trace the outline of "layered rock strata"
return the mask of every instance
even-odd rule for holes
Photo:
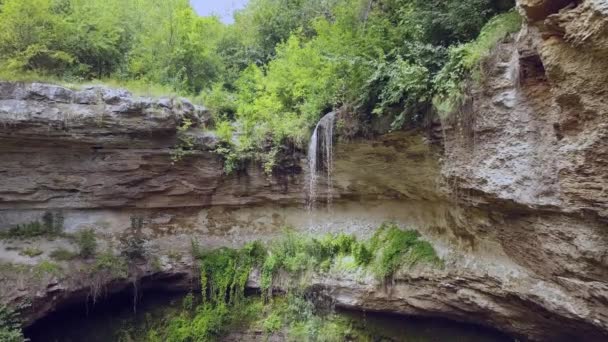
[[[368,237],[381,222],[389,220],[417,229],[432,243],[447,265],[442,269],[419,267],[399,272],[392,283],[382,284],[367,275],[332,272],[314,277],[311,285],[343,307],[414,315],[437,316],[495,327],[523,339],[600,341],[608,339],[608,96],[608,4],[605,0],[545,1],[520,0],[519,7],[526,20],[521,32],[498,45],[484,68],[483,84],[473,85],[459,113],[442,123],[442,141],[429,140],[421,130],[392,133],[371,139],[337,143],[332,189],[320,179],[318,204],[332,196],[330,208],[321,205],[312,212],[306,211],[307,168],[294,168],[268,176],[255,164],[234,175],[225,175],[221,158],[213,152],[217,143],[212,133],[200,133],[211,119],[205,110],[178,99],[151,100],[138,98],[124,92],[98,88],[75,91],[53,85],[0,83],[0,228],[41,219],[45,212],[62,212],[67,233],[92,227],[103,240],[103,247],[115,246],[135,217],[143,218],[143,231],[148,240],[147,248],[159,257],[157,269],[147,266],[135,267],[136,279],[159,279],[155,285],[183,288],[192,275],[188,250],[193,236],[203,247],[238,246],[254,239],[268,240],[282,233],[280,228],[289,224],[300,230],[316,233],[345,231]],[[24,271],[2,276],[3,286],[2,299],[15,302],[30,298],[30,322],[74,298],[73,294],[90,290],[91,284],[72,280],[69,274],[46,276],[34,287],[34,273]],[[31,258],[19,254],[20,242],[1,242],[0,258],[5,262],[36,265],[58,246],[69,246],[69,241],[34,241],[44,254]],[[190,135],[196,139],[196,152],[173,164],[170,156],[178,141],[178,128],[186,119],[193,123]],[[134,279],[113,280],[108,288],[122,289]],[[294,153],[295,162],[305,166],[304,156]],[[258,286],[253,274],[250,286]]]

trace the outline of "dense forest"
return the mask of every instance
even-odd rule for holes
[[[407,123],[420,121],[435,108],[448,108],[461,97],[461,82],[474,74],[477,63],[498,40],[519,28],[520,17],[512,8],[515,1],[503,0],[252,0],[246,8],[236,13],[234,24],[225,25],[217,17],[198,17],[187,0],[0,0],[0,79],[43,79],[69,83],[80,83],[101,80],[134,88],[151,87],[193,98],[209,107],[214,115],[218,134],[230,147],[230,153],[243,155],[259,146],[278,146],[287,140],[299,147],[307,140],[311,128],[321,115],[333,109],[344,108],[367,115],[391,115],[395,130]],[[237,141],[231,138],[235,128],[241,132]]]

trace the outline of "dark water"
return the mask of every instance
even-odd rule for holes
[[[120,295],[88,309],[83,305],[65,309],[39,322],[25,331],[26,335],[33,342],[123,342],[146,341],[145,335],[150,328],[157,327],[181,310],[183,295],[160,293],[146,293],[137,306],[137,312],[133,312],[132,297],[128,294]],[[352,320],[354,327],[365,330],[374,336],[374,342],[504,342],[514,340],[495,331],[472,325],[463,324],[437,319],[422,319],[393,315],[344,311],[336,312]]]
[[[84,305],[78,305],[60,311],[39,322],[25,330],[25,335],[33,342],[111,342],[118,341],[122,342],[143,341],[142,336],[146,335],[149,328],[156,326],[161,322],[176,314],[180,311],[184,294],[152,293],[145,293],[137,304],[135,312],[133,308],[133,298],[131,294],[127,293],[115,296],[101,304],[97,304],[93,307],[89,304],[88,308]]]
[[[514,341],[514,339],[494,330],[489,329],[479,326],[454,322],[442,319],[422,318],[416,318],[396,315],[373,313],[367,313],[348,311],[339,311],[340,314],[349,318],[354,321],[354,326],[365,330],[373,335],[379,341],[410,342],[505,342]]]

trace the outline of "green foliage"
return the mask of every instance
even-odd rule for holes
[[[374,83],[383,82],[385,83],[381,89],[378,97],[379,101],[373,111],[374,114],[381,115],[390,109],[392,106],[401,104],[402,112],[395,120],[392,125],[393,129],[399,129],[403,125],[407,114],[420,117],[425,113],[419,113],[420,105],[427,102],[427,97],[430,92],[430,83],[429,72],[426,67],[409,63],[398,56],[396,60],[389,63],[383,62],[377,63],[376,70],[372,76],[368,79],[369,86],[372,87]]]
[[[369,119],[368,113],[391,116],[393,129],[399,129],[407,123],[419,123],[431,110],[434,97],[440,108],[457,98],[464,78],[500,35],[515,28],[514,14],[510,14],[505,26],[500,19],[493,20],[483,29],[479,39],[471,43],[489,19],[513,7],[513,0],[471,0],[455,1],[431,0],[254,0],[236,14],[234,25],[224,25],[215,17],[197,16],[187,0],[144,1],[140,0],[5,0],[0,15],[0,77],[14,79],[34,79],[39,78],[70,82],[93,81],[124,85],[146,95],[175,94],[195,96],[209,107],[216,123],[215,129],[223,143],[216,151],[223,156],[227,173],[238,170],[246,159],[260,160],[268,173],[281,164],[277,160],[283,146],[303,147],[314,124],[323,114],[340,107],[350,108],[363,119]],[[184,120],[178,131],[178,139],[172,155],[175,163],[192,152],[194,142],[186,132],[192,124]]]
[[[128,266],[125,260],[108,250],[108,251],[103,252],[96,256],[95,262],[92,266],[91,271],[98,274],[105,274],[109,275],[113,278],[126,278],[128,275]]]
[[[98,243],[97,242],[94,230],[92,229],[87,229],[78,232],[75,236],[75,241],[78,246],[79,250],[79,255],[84,258],[90,258],[94,256],[97,250]]]
[[[192,122],[189,118],[184,118],[181,124],[177,128],[177,143],[171,151],[171,159],[174,164],[180,161],[187,156],[193,154],[194,140],[192,136],[188,135],[188,131],[192,126]]]
[[[45,275],[58,276],[62,274],[63,269],[57,264],[47,260],[44,260],[35,266],[33,269],[34,276],[39,279],[42,279]]]
[[[418,263],[426,263],[440,265],[442,262],[431,245],[426,241],[420,240],[420,234],[414,230],[402,230],[394,224],[388,223],[384,223],[375,233],[369,242],[369,249],[374,256],[370,265],[370,267],[379,279],[385,279],[390,277],[399,269],[403,267],[411,267]]]
[[[366,341],[371,340],[371,336],[361,330],[355,329],[351,321],[334,313],[327,313],[316,309],[314,304],[301,294],[295,293],[291,293],[283,297],[277,297],[273,301],[268,303],[259,313],[263,317],[257,323],[266,334],[267,337],[278,331],[286,332],[289,341],[329,342],[356,341]]]
[[[25,342],[26,340],[23,335],[21,328],[21,322],[18,317],[17,313],[10,308],[4,305],[0,305],[0,341],[9,342]]]
[[[28,247],[24,249],[18,254],[30,257],[35,257],[39,256],[43,254],[43,251],[38,248],[34,247]]]
[[[216,133],[222,142],[229,143],[232,141],[233,132],[233,128],[230,122],[226,121],[221,121],[216,124]]]
[[[213,115],[216,123],[216,129],[219,131],[220,127],[219,123],[228,120],[233,120],[237,109],[236,106],[236,95],[232,92],[226,89],[223,83],[219,82],[212,85],[211,89],[205,89],[201,94],[201,102],[210,109]],[[223,136],[218,131],[218,136],[222,137]]]
[[[64,248],[59,248],[54,250],[48,255],[53,259],[59,261],[69,261],[74,259],[78,257],[80,255],[77,253]]]
[[[156,327],[147,335],[163,341],[214,341],[236,324],[244,325],[251,322],[268,335],[284,330],[292,341],[328,341],[367,340],[371,336],[354,328],[351,322],[336,315],[319,313],[312,302],[306,298],[305,288],[298,287],[290,288],[287,296],[270,298],[274,278],[281,270],[296,279],[307,272],[318,272],[321,265],[328,264],[332,267],[341,267],[351,271],[359,267],[367,267],[371,270],[383,266],[382,279],[402,266],[411,266],[420,262],[441,263],[430,243],[419,239],[420,235],[414,230],[403,231],[393,224],[382,225],[368,242],[360,242],[352,235],[345,234],[327,235],[320,238],[299,234],[288,228],[281,238],[271,242],[266,249],[260,242],[251,243],[239,250],[224,248],[208,251],[203,251],[196,241],[192,241],[193,257],[199,261],[202,293],[199,302],[195,296],[186,296],[182,306],[182,312],[161,327]],[[244,297],[245,285],[253,268],[261,269],[262,300]]]
[[[329,234],[319,239],[304,235],[298,234],[291,230],[287,230],[281,238],[273,242],[269,247],[267,256],[261,267],[261,286],[264,294],[271,294],[273,279],[281,269],[296,278],[310,271],[329,271],[332,267],[346,271],[354,271],[358,266],[371,270],[381,281],[391,276],[400,268],[408,268],[420,263],[425,263],[433,265],[442,265],[442,262],[429,242],[420,239],[420,234],[414,230],[402,230],[392,223],[383,223],[368,242],[359,242],[354,236],[341,233],[334,235]]]
[[[223,248],[199,255],[201,262],[200,266],[201,274],[201,288],[205,291],[203,297],[204,302],[208,302],[214,306],[219,306],[223,305],[228,297],[228,303],[233,304],[238,302],[243,299],[245,285],[253,267],[260,264],[265,257],[265,248],[258,242],[254,242],[246,245],[243,249],[237,251],[232,249]]]
[[[200,262],[201,283],[202,293],[201,303],[193,310],[192,297],[185,300],[183,313],[178,317],[171,320],[167,325],[163,341],[213,341],[230,326],[231,322],[237,322],[245,319],[253,313],[248,309],[249,303],[244,296],[245,284],[253,267],[261,263],[265,255],[265,251],[261,244],[257,242],[248,244],[241,250],[223,248],[204,253],[197,244],[193,241],[193,254]]]
[[[0,238],[5,238],[24,239],[45,236],[51,238],[59,236],[63,231],[63,214],[60,212],[52,213],[54,212],[45,212],[42,218],[42,222],[38,221],[34,221],[27,223],[13,226],[4,232],[0,232]]]
[[[372,253],[364,243],[357,243],[353,248],[353,253],[352,253],[356,263],[359,265],[366,266],[370,263],[373,257]]]
[[[515,11],[511,11],[506,13],[498,15],[488,22],[483,28],[477,39],[467,43],[452,47],[449,52],[449,59],[443,68],[435,77],[434,83],[436,88],[436,95],[434,101],[435,105],[443,116],[447,115],[455,109],[463,99],[464,93],[465,80],[471,78],[478,79],[482,76],[481,63],[490,53],[492,49],[497,43],[508,35],[517,31],[521,26],[521,16]]]

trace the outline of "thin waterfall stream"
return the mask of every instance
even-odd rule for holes
[[[309,212],[314,209],[318,198],[318,183],[323,174],[326,178],[327,191],[326,192],[327,206],[328,210],[331,206],[333,183],[332,175],[333,169],[333,140],[335,120],[335,112],[330,112],[320,119],[314,130],[309,143],[308,152],[309,175],[308,200],[308,208]]]

